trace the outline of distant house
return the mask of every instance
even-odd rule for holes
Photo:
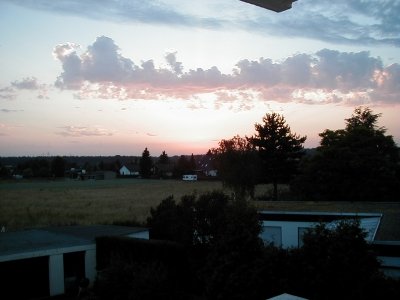
[[[88,278],[92,284],[97,276],[96,265],[96,245],[95,238],[102,236],[122,236],[145,239],[149,238],[148,230],[143,228],[106,225],[94,225],[90,226],[72,226],[54,227],[14,232],[0,232],[0,276],[3,295],[11,295],[13,299],[36,299],[63,294],[76,284],[79,279]]]
[[[204,176],[208,177],[212,177],[214,178],[218,176],[218,172],[215,168],[213,162],[213,157],[209,155],[203,155],[202,157],[201,155],[196,163],[198,167],[201,171],[203,175]]]
[[[123,165],[119,170],[119,175],[122,176],[139,176],[139,172],[136,166],[132,165]]]

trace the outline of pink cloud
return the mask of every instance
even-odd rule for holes
[[[106,129],[98,127],[76,126],[63,126],[65,127],[60,127],[61,131],[56,132],[57,135],[60,135],[66,137],[79,137],[98,136],[111,136],[114,134],[113,133]]]
[[[136,64],[130,59],[122,56],[119,48],[111,38],[101,36],[83,52],[79,54],[77,45],[69,43],[59,45],[54,48],[53,55],[62,63],[63,71],[57,79],[55,85],[62,89],[76,90],[76,98],[97,98],[127,100],[129,99],[160,100],[171,98],[189,100],[197,99],[201,94],[216,94],[216,107],[236,102],[237,106],[249,109],[255,100],[266,101],[314,103],[349,103],[360,104],[379,102],[398,103],[400,97],[399,78],[400,68],[398,64],[384,67],[380,58],[371,57],[369,52],[350,53],[324,49],[314,54],[298,54],[278,63],[264,57],[257,60],[243,59],[237,63],[231,73],[225,75],[215,65],[207,69],[200,68],[184,70],[183,63],[178,61],[176,52],[166,54],[165,59],[168,67],[157,67],[152,59]],[[313,94],[319,94],[319,97],[308,97]]]

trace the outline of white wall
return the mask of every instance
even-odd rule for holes
[[[62,294],[64,293],[64,270],[63,255],[62,253],[60,254],[50,255],[49,258],[49,276],[50,296],[52,296]]]
[[[278,221],[263,221],[262,226],[265,227],[280,227],[282,236],[281,237],[281,245],[283,248],[298,247],[299,245],[299,228],[309,228],[314,226],[318,223],[312,222],[298,222]],[[267,236],[269,235],[261,233],[261,238],[269,237]],[[265,240],[266,243],[271,241]]]

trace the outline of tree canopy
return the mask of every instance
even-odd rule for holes
[[[273,199],[276,200],[278,196],[277,187],[278,183],[288,182],[296,172],[298,163],[303,154],[303,144],[306,140],[306,136],[301,136],[291,132],[291,130],[284,117],[276,113],[267,113],[263,118],[263,124],[256,123],[255,126],[256,134],[249,138],[250,143],[255,147],[258,152],[262,165],[262,171],[263,181],[268,182],[272,182],[274,187],[273,194]]]
[[[302,164],[302,170],[292,187],[302,196],[309,199],[324,200],[376,201],[395,200],[400,190],[399,149],[390,135],[385,135],[386,129],[377,125],[380,114],[374,114],[371,109],[358,107],[350,118],[346,119],[346,125],[344,129],[334,130],[327,129],[320,134],[321,140],[315,155],[305,160]]]
[[[252,198],[254,195],[254,189],[257,182],[257,169],[258,165],[257,154],[253,146],[247,138],[243,138],[236,134],[232,139],[226,140],[224,139],[219,142],[219,147],[211,149],[211,154],[214,155],[216,166],[224,185],[233,189],[237,197],[244,198],[249,194]]]
[[[149,178],[151,174],[151,169],[153,164],[151,159],[149,150],[146,147],[142,154],[142,156],[140,160],[140,173],[143,178]]]

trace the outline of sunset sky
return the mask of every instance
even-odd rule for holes
[[[146,1],[140,0],[0,0],[0,156],[75,155],[140,155],[146,146],[152,156],[159,156],[164,149],[168,155],[191,154],[204,154],[209,148],[216,147],[219,140],[254,134],[254,126],[266,113],[277,112],[285,117],[293,132],[308,136],[304,147],[316,147],[320,140],[318,134],[325,129],[341,129],[356,106],[369,106],[376,113],[382,113],[380,123],[400,146],[400,1],[378,0],[297,0],[290,10],[278,14],[237,0],[207,0],[195,1],[173,0]]]

